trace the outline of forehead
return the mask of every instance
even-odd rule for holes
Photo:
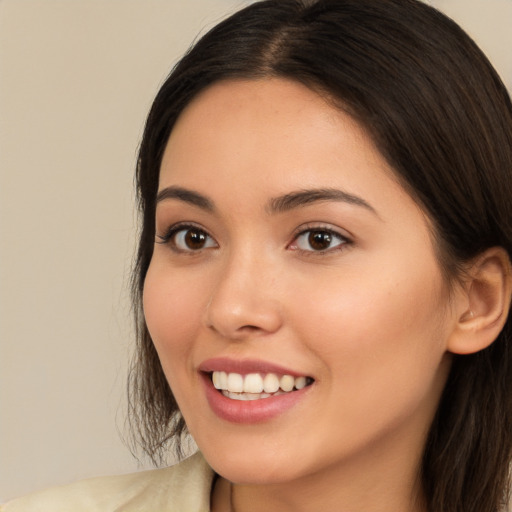
[[[333,106],[332,102],[300,83],[280,78],[267,78],[259,80],[232,80],[219,82],[202,91],[183,111],[175,124],[165,149],[160,170],[159,189],[172,186],[188,188],[224,201],[227,208],[237,208],[248,201],[268,204],[268,198],[285,194],[292,190],[319,188],[339,188],[363,198],[376,209],[389,210],[389,216],[407,215],[406,211],[414,211],[418,220],[425,224],[428,220],[416,202],[399,182],[394,171],[376,147],[365,128],[347,113]]]
[[[161,169],[161,186],[167,186],[166,181],[183,180],[189,182],[206,179],[210,182],[221,179],[230,168],[234,179],[253,174],[257,181],[277,182],[281,177],[285,185],[291,177],[306,184],[310,181],[333,180],[335,174],[347,181],[351,175],[370,176],[376,182],[390,179],[396,181],[393,171],[379,153],[364,129],[347,114],[335,108],[325,99],[305,86],[291,80],[272,79],[220,82],[206,89],[185,108],[174,126],[163,157]]]

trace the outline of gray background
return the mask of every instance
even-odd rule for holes
[[[43,487],[95,475],[133,471],[139,468],[118,435],[124,431],[124,398],[127,364],[132,342],[128,295],[128,278],[134,243],[133,171],[137,146],[150,102],[172,65],[198,33],[248,1],[229,0],[0,0],[0,501]],[[512,89],[512,0],[441,0],[429,2],[456,18],[482,46]]]

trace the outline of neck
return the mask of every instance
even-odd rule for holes
[[[291,511],[298,512],[316,510],[327,512],[420,512],[425,511],[421,494],[418,490],[416,483],[407,478],[402,481],[396,481],[388,475],[380,475],[379,479],[371,479],[369,475],[361,476],[348,475],[341,471],[332,471],[328,478],[320,475],[289,484],[277,484],[270,486],[248,486],[231,484],[230,494],[231,512],[280,512]]]
[[[233,484],[219,477],[215,491],[216,498],[212,502],[212,512],[304,512],[314,510],[329,512],[426,512],[419,476],[421,450],[415,450],[409,439],[400,439],[403,450],[397,448],[397,439],[392,442],[378,445],[355,457],[292,481],[266,484]]]

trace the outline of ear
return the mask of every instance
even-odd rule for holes
[[[458,307],[456,324],[448,341],[447,347],[448,351],[458,354],[468,354],[477,352],[486,348],[496,339],[505,325],[511,304],[512,285],[511,266],[507,252],[502,247],[495,247],[487,250],[472,261],[467,270],[467,278],[457,300]]]

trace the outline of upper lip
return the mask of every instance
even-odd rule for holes
[[[255,359],[234,359],[226,357],[216,357],[204,361],[198,366],[199,371],[207,373],[218,371],[223,371],[227,373],[236,373],[244,375],[252,373],[259,373],[263,374],[272,373],[282,375],[289,375],[296,377],[307,376],[304,373],[293,370],[271,362]]]

